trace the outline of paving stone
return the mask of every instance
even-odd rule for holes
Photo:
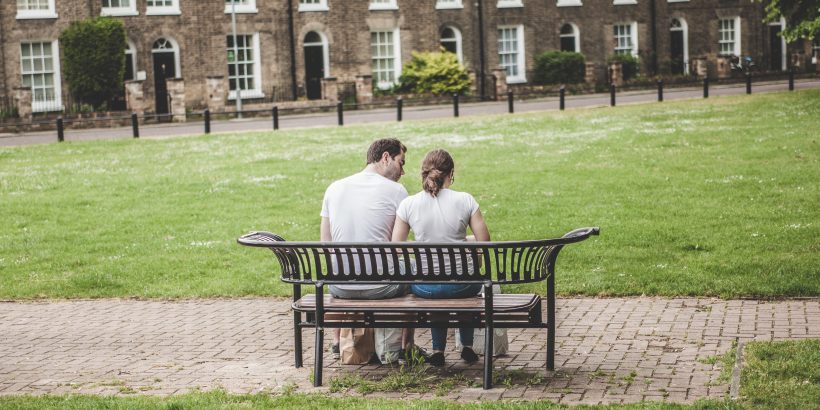
[[[4,303],[0,318],[0,395],[51,394],[173,395],[198,390],[224,389],[233,393],[275,392],[293,384],[299,392],[329,394],[327,386],[332,378],[355,373],[369,379],[380,379],[396,368],[377,365],[351,366],[341,365],[325,352],[324,387],[314,388],[309,383],[313,360],[313,332],[307,329],[303,339],[305,368],[293,368],[292,321],[288,299],[262,298],[173,301],[110,300]],[[495,359],[494,372],[517,370],[542,376],[538,385],[518,384],[508,389],[501,385],[487,392],[480,388],[459,387],[439,398],[434,391],[422,393],[374,393],[369,396],[404,399],[435,398],[461,402],[485,400],[549,400],[566,404],[595,403],[627,403],[641,401],[692,402],[702,398],[725,398],[728,394],[728,385],[714,385],[721,371],[720,364],[710,365],[698,361],[728,352],[734,340],[779,340],[820,337],[820,299],[812,298],[771,302],[701,298],[562,298],[557,300],[556,373],[544,370],[546,334],[540,329],[509,329],[510,354]],[[459,374],[480,384],[481,364],[463,365],[454,350],[447,352],[448,367],[429,371],[441,377]],[[429,330],[417,333],[417,344],[430,346]],[[359,396],[355,389],[333,396]]]

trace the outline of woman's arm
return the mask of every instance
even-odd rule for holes
[[[392,233],[392,242],[404,242],[407,240],[409,233],[409,224],[398,217],[396,217]]]
[[[469,222],[470,228],[475,236],[475,240],[481,242],[490,241],[490,233],[479,208],[472,216]],[[395,237],[395,227],[394,229],[394,239]]]

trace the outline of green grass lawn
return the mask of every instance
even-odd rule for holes
[[[796,92],[593,109],[330,128],[147,140],[77,142],[0,149],[0,298],[193,297],[261,295],[289,295],[290,289],[279,281],[271,253],[236,245],[235,238],[249,230],[269,230],[292,240],[318,240],[321,199],[328,183],[363,169],[366,147],[376,138],[395,135],[409,146],[407,172],[402,182],[412,194],[420,190],[418,167],[426,150],[442,147],[454,154],[458,177],[453,188],[470,192],[478,199],[495,241],[555,237],[580,226],[601,226],[602,236],[566,248],[557,263],[557,289],[560,294],[623,295],[814,296],[820,294],[820,174],[818,134],[820,127],[820,89]]]

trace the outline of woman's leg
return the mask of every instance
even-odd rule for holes
[[[481,291],[482,284],[423,284],[415,285],[411,286],[412,293],[420,297],[433,299],[456,298],[463,298],[475,296]],[[447,328],[432,328],[431,333],[434,351],[444,351],[446,344]],[[474,332],[473,328],[460,328],[462,343],[465,346],[472,346],[472,341]],[[469,344],[465,343],[465,337],[469,340]]]

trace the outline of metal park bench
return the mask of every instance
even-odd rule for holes
[[[566,245],[586,240],[589,236],[600,234],[597,227],[575,229],[560,238],[509,242],[469,242],[447,243],[403,242],[366,243],[318,242],[289,242],[277,235],[266,232],[252,232],[239,238],[238,242],[243,245],[271,249],[280,264],[283,281],[293,285],[293,304],[295,367],[302,367],[302,328],[315,327],[314,386],[322,385],[323,337],[325,328],[369,327],[374,328],[405,328],[462,327],[485,328],[484,352],[493,352],[493,328],[547,328],[547,370],[554,370],[555,336],[555,263],[559,252]],[[328,294],[326,284],[447,283],[451,282],[483,284],[485,297],[458,299],[424,299],[412,295],[382,300],[346,300],[333,298]],[[542,316],[542,297],[537,294],[493,294],[492,286],[535,282],[546,281],[546,322]],[[492,388],[492,354],[484,354],[484,389]],[[315,287],[315,294],[302,295],[302,285]]]

